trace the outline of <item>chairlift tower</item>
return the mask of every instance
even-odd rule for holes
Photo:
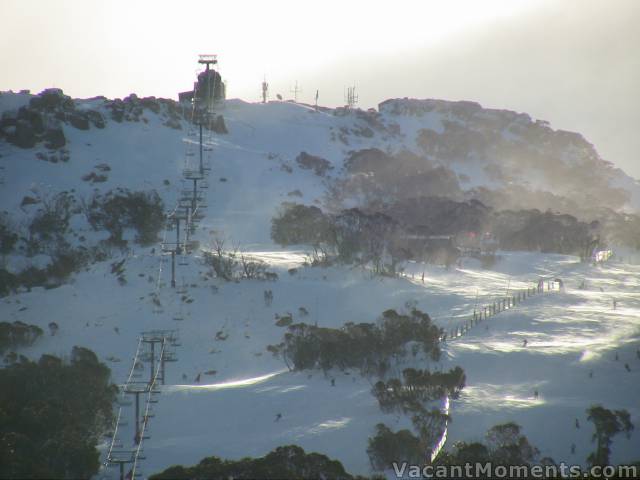
[[[129,464],[133,464],[135,461],[135,451],[122,450],[124,451],[116,451],[112,452],[113,456],[107,459],[107,463],[113,465],[119,465],[119,480],[126,480],[125,471],[124,465]]]
[[[210,70],[210,66],[218,63],[217,58],[217,54],[200,54],[199,57],[198,63],[200,64],[204,64],[206,67],[206,71]]]
[[[199,127],[199,169],[200,173],[204,173],[203,154],[203,126],[206,125],[209,129],[214,116],[215,103],[218,97],[219,91],[223,86],[215,83],[220,77],[218,72],[212,69],[212,65],[218,65],[217,55],[213,54],[201,54],[197,63],[205,65],[205,71],[199,74],[193,98],[194,102],[195,118]]]

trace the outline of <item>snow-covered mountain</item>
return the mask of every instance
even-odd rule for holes
[[[490,305],[510,292],[535,286],[539,279],[563,278],[567,291],[535,297],[472,328],[465,336],[446,345],[442,360],[423,365],[438,370],[460,365],[468,376],[461,398],[452,402],[447,444],[460,440],[478,440],[491,425],[511,420],[521,424],[531,442],[557,461],[583,464],[593,447],[584,409],[595,403],[629,410],[636,425],[640,420],[637,402],[640,368],[640,270],[635,253],[627,250],[605,265],[590,266],[569,255],[500,251],[498,262],[488,270],[468,257],[452,270],[409,260],[402,276],[387,278],[348,266],[304,267],[311,247],[281,248],[270,239],[271,221],[286,201],[327,208],[359,206],[384,186],[380,199],[400,200],[415,196],[444,195],[459,201],[477,199],[495,209],[547,208],[591,222],[614,210],[632,213],[640,210],[640,184],[600,157],[580,134],[552,130],[548,124],[515,112],[484,109],[475,103],[401,99],[384,101],[377,110],[319,109],[289,102],[249,103],[232,99],[219,106],[218,129],[205,132],[205,155],[210,163],[205,215],[194,234],[201,248],[182,258],[177,267],[178,290],[170,288],[168,256],[161,254],[160,243],[141,241],[134,221],[122,224],[122,243],[104,247],[115,232],[104,219],[97,221],[92,206],[123,192],[156,192],[168,212],[191,185],[182,173],[197,162],[198,133],[189,120],[189,109],[171,101],[149,98],[72,100],[56,90],[37,95],[4,92],[0,96],[0,201],[3,239],[16,236],[2,258],[4,271],[12,275],[53,264],[65,252],[91,252],[83,267],[57,288],[17,286],[0,300],[1,320],[46,326],[55,320],[60,330],[19,352],[34,357],[43,352],[66,355],[74,344],[93,349],[112,369],[115,383],[126,380],[141,330],[179,328],[181,341],[148,430],[143,467],[146,476],[174,464],[192,464],[209,455],[232,458],[263,455],[278,445],[297,444],[340,460],[351,473],[371,474],[366,444],[377,423],[412,429],[408,417],[382,413],[371,393],[371,382],[356,372],[291,372],[266,349],[280,342],[286,329],[275,323],[282,316],[335,329],[348,322],[375,322],[383,311],[416,305],[447,331],[459,326],[479,305]],[[277,281],[246,279],[228,282],[214,277],[203,258],[217,237],[278,274]],[[613,460],[619,463],[637,458],[640,436],[614,441]],[[266,302],[265,291],[272,291],[273,302]],[[573,427],[577,417],[583,429]]]

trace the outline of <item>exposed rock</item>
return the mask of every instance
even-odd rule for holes
[[[160,105],[158,101],[155,97],[145,97],[140,100],[140,102],[143,108],[146,108],[157,114],[160,112]]]
[[[20,206],[22,207],[26,206],[40,203],[40,200],[33,197],[28,196],[24,196],[21,202]]]
[[[44,131],[44,124],[43,119],[41,113],[35,110],[30,109],[26,107],[21,107],[18,111],[17,118],[29,122],[35,134],[42,134]]]
[[[320,176],[324,176],[328,170],[333,168],[329,161],[323,158],[306,153],[308,152],[303,151],[296,157],[296,161],[300,168],[307,169],[313,169],[316,175]]]
[[[57,149],[66,146],[66,139],[62,128],[58,126],[58,127],[49,128],[45,133],[44,138],[45,143],[45,147],[49,149]]]
[[[97,128],[101,129],[105,128],[105,121],[103,116],[100,112],[93,110],[89,110],[85,112],[86,116],[91,123]]]
[[[75,109],[75,105],[73,101],[69,96],[65,95],[61,89],[55,88],[50,88],[44,90],[39,94],[31,99],[29,106],[30,108],[38,110],[71,110]]]
[[[12,144],[21,148],[31,148],[35,146],[37,140],[34,129],[29,122],[23,119],[16,120],[15,130],[12,135],[7,135],[7,140]]]
[[[80,130],[89,130],[89,122],[87,118],[83,113],[77,112],[73,112],[67,117],[72,126]]]

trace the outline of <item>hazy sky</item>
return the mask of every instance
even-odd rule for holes
[[[484,106],[528,112],[535,118],[549,120],[553,127],[582,132],[604,157],[640,178],[640,0],[549,0],[335,1],[287,1],[193,0],[183,1],[104,0],[0,0],[0,59],[0,90],[28,88],[35,92],[54,85],[75,97],[102,95],[119,98],[130,93],[170,97],[191,87],[197,68],[197,53],[217,53],[229,96],[257,101],[263,75],[267,75],[273,98],[277,92],[288,98],[296,79],[303,90],[298,100],[311,102],[318,88],[321,104],[332,106],[343,104],[344,87],[355,83],[362,108],[393,97],[439,98],[475,100]]]

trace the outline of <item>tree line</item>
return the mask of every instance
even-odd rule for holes
[[[96,447],[102,436],[113,423],[112,406],[117,394],[117,387],[110,382],[110,369],[100,362],[93,352],[85,348],[76,346],[72,350],[68,361],[52,355],[42,355],[37,362],[21,356],[0,371],[0,478],[89,478],[97,473],[99,468],[99,452]]]
[[[392,360],[398,361],[411,353],[415,356],[420,351],[428,358],[435,361],[439,359],[441,354],[440,343],[442,329],[433,324],[428,314],[414,308],[409,313],[399,313],[391,308],[383,313],[378,324],[348,322],[340,328],[331,328],[299,323],[289,325],[281,343],[267,347],[273,354],[281,356],[291,370],[320,369],[326,372],[334,367],[341,369],[356,368],[366,375],[384,376],[391,366]]]

